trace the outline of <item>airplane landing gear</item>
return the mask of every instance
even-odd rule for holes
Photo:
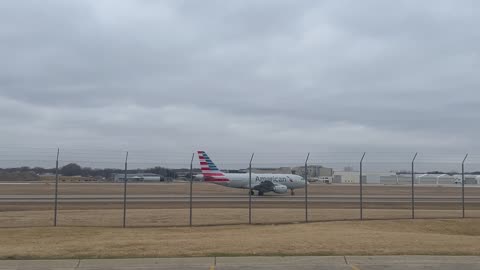
[[[254,191],[252,190],[250,190],[250,195],[254,196],[252,195],[254,195]]]
[[[294,189],[291,189],[291,196],[294,196],[295,194],[295,193]]]
[[[258,194],[258,196],[263,196],[264,194],[264,192],[263,191],[259,191]]]

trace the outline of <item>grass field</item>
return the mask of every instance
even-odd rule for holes
[[[480,255],[480,220],[476,219],[454,220],[408,220],[386,221],[348,221],[299,224],[250,226],[246,225],[170,228],[116,228],[82,227],[6,228],[0,230],[0,238],[3,242],[0,246],[0,258],[27,258],[31,259],[52,258],[88,258],[133,257],[196,256],[229,255],[391,255],[407,254],[428,255]]]
[[[68,226],[72,227],[89,226],[120,227],[123,223],[123,209],[99,209],[97,210],[62,210],[58,212],[58,226]],[[189,209],[129,209],[127,213],[126,225],[132,227],[177,226],[187,226],[189,222]],[[244,224],[248,223],[248,209],[235,208],[231,209],[221,208],[200,208],[193,210],[193,225],[213,225]],[[7,211],[0,213],[0,227],[20,227],[53,226],[53,211]],[[304,222],[305,218],[304,209],[260,208],[252,210],[252,222],[256,224],[295,223]],[[309,209],[309,221],[326,221],[359,220],[359,211],[355,209]],[[364,214],[364,219],[407,219],[411,217],[411,210],[391,209],[365,209]],[[453,210],[429,210],[416,210],[416,218],[461,218],[461,211]],[[480,217],[480,210],[470,210],[467,217]]]

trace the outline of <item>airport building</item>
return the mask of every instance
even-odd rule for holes
[[[422,175],[416,175],[416,183],[425,184],[435,184],[439,185],[446,184],[461,184],[462,175],[458,175],[438,174],[424,174]],[[465,184],[477,184],[479,183],[480,177],[475,175],[465,175]]]
[[[461,175],[436,174],[415,174],[414,179],[414,184],[430,184],[434,185],[451,184],[460,184],[462,179]],[[411,175],[405,174],[396,175],[398,174],[394,174],[390,175],[386,175],[380,176],[380,184],[411,184],[412,180]],[[465,184],[478,184],[480,181],[480,176],[472,175],[465,175]]]
[[[359,183],[360,173],[359,171],[335,171],[333,175],[332,183]],[[362,183],[367,184],[377,184],[381,183],[383,178],[386,176],[391,177],[388,172],[363,172],[362,175]]]
[[[384,175],[380,176],[380,183],[383,184],[391,185],[396,184],[411,184],[411,176],[406,175],[402,174],[392,174],[390,175]],[[418,183],[418,178],[416,178],[416,183]]]
[[[418,180],[416,181],[420,184],[454,184],[456,179],[458,179],[456,177],[445,174],[425,174],[417,176]]]
[[[411,184],[412,179],[410,174],[403,174],[371,172],[364,172],[362,175],[363,183],[374,184],[397,185],[402,185]],[[437,174],[415,174],[414,179],[415,184],[437,185],[454,184],[461,184],[461,175]],[[360,173],[357,171],[334,171],[331,183],[337,183],[354,184],[359,182]],[[465,184],[480,184],[480,176],[474,175],[465,175]]]
[[[465,175],[465,184],[479,184],[480,182],[480,176],[474,175]],[[461,175],[460,178],[461,180]]]
[[[360,173],[355,171],[335,171],[333,175],[332,182],[333,183],[359,183]],[[367,183],[367,175],[363,174],[362,177],[362,181],[363,183]]]
[[[161,175],[152,173],[138,173],[134,174],[127,174],[127,181],[146,182],[157,182],[164,181],[165,177]],[[114,182],[124,182],[125,180],[125,174],[121,173],[115,173],[117,174],[113,174],[113,178]]]
[[[307,168],[307,176],[310,178],[333,177],[333,169],[331,168],[327,168],[322,166],[316,165],[308,165]],[[298,175],[305,175],[305,167],[303,166],[293,167],[292,170]]]

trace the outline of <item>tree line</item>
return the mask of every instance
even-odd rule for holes
[[[95,177],[103,177],[107,179],[113,177],[113,174],[126,172],[122,169],[104,168],[98,168],[82,167],[75,163],[71,163],[59,168],[59,174],[66,176],[72,176]],[[172,178],[176,177],[176,169],[170,169],[158,166],[157,167],[142,169],[133,169],[127,170],[127,174],[142,173],[153,173],[161,175],[167,177]],[[0,171],[9,172],[32,172],[39,175],[44,174],[54,174],[56,170],[55,168],[51,168],[35,167],[21,166],[23,167],[9,168],[0,168]]]

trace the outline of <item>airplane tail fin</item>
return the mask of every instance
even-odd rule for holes
[[[205,151],[198,151],[198,154],[200,163],[201,171],[206,182],[226,182],[230,180],[225,177],[225,176],[223,172],[222,173],[209,157]]]

